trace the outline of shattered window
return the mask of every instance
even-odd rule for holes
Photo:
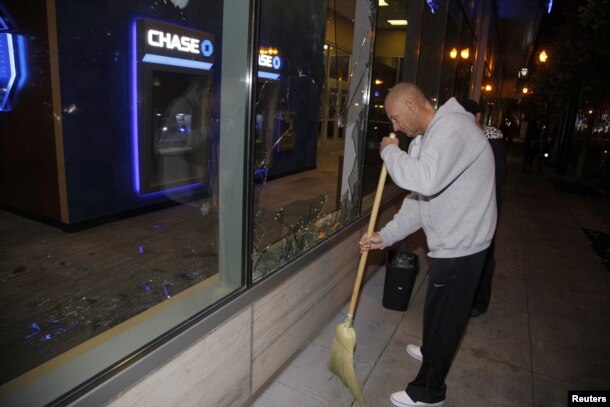
[[[309,2],[287,2],[272,0],[263,0],[261,7],[258,66],[256,92],[254,156],[254,217],[252,259],[254,281],[259,280],[329,237],[354,217],[359,207],[358,193],[352,187],[342,192],[343,178],[348,178],[350,173],[344,174],[346,134],[345,121],[348,108],[349,74],[352,61],[352,45],[354,9],[338,11],[331,8],[327,10],[327,2],[318,0]],[[352,186],[359,181],[351,174]],[[335,36],[337,29],[343,34],[341,38]],[[348,167],[352,171],[353,159]]]

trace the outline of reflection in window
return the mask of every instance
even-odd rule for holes
[[[472,75],[473,63],[475,55],[474,48],[475,43],[474,34],[468,22],[464,16],[462,16],[460,30],[460,38],[459,42],[461,51],[458,60],[456,69],[454,93],[452,94],[459,100],[463,100],[468,98],[470,90],[470,84]]]
[[[453,0],[448,3],[445,38],[445,45],[443,54],[441,76],[441,85],[439,93],[439,105],[443,104],[450,98],[455,96],[459,101],[468,98],[474,58],[475,57],[474,38],[471,28],[460,4],[459,0]]]
[[[444,67],[443,62],[444,55],[439,51],[443,49],[443,40],[447,46],[450,43],[443,39],[446,24],[446,31],[450,32],[452,21],[447,19],[447,10],[448,4],[454,1],[450,0],[448,2],[444,2],[437,7],[436,12],[432,13],[430,8],[425,7],[423,11],[421,26],[420,41],[426,46],[420,46],[419,51],[417,77],[416,84],[422,89],[424,93],[432,102],[434,107],[438,107],[447,100],[442,97],[446,92],[452,92],[453,89],[452,84],[448,85],[439,80],[443,74]]]
[[[0,315],[0,384],[5,382],[105,332],[112,341],[122,335],[119,325],[148,310],[145,320],[154,320],[153,328],[117,351],[117,359],[105,360],[101,370],[186,320],[240,287],[242,270],[219,270],[219,170],[232,166],[219,161],[221,111],[222,67],[219,63],[202,69],[192,68],[194,57],[182,58],[180,51],[157,48],[149,61],[144,58],[146,37],[139,27],[151,28],[162,19],[162,31],[167,38],[172,33],[199,40],[193,26],[201,27],[217,50],[222,49],[223,2],[209,1],[191,2],[181,10],[167,1],[140,7],[115,2],[101,7],[87,1],[67,6],[58,0],[57,5],[61,95],[72,104],[62,112],[63,159],[66,185],[64,230],[39,219],[60,219],[56,171],[44,171],[39,182],[46,186],[42,193],[21,186],[31,184],[25,171],[10,171],[12,179],[1,179],[11,190],[4,194],[2,204],[35,215],[29,218],[11,211],[0,211],[2,287],[5,297]],[[6,168],[19,169],[25,156],[31,172],[36,169],[34,162],[56,156],[56,150],[42,151],[37,140],[54,139],[52,123],[46,128],[52,99],[39,88],[49,87],[45,44],[32,43],[32,55],[40,55],[40,68],[30,70],[31,80],[23,89],[39,93],[38,104],[13,109],[10,120],[0,122],[0,133],[10,135],[17,141],[13,156],[3,161]],[[44,21],[45,14],[24,4],[9,11],[24,30],[45,39],[47,30],[32,21]],[[165,310],[188,298],[196,298],[192,307],[180,306],[180,318],[172,320],[157,312],[162,302]],[[208,60],[213,49],[205,48]],[[32,137],[16,137],[29,132]]]
[[[158,188],[167,189],[177,186],[208,182],[209,178],[208,160],[210,143],[212,136],[212,119],[211,115],[212,99],[212,83],[206,76],[192,75],[187,76],[175,73],[168,73],[160,71],[153,73],[152,109],[154,122],[153,127],[154,157],[152,161],[156,164],[154,174],[156,179],[150,183]]]
[[[328,141],[339,139],[344,137],[345,123],[345,116],[348,106],[348,102],[349,80],[348,82],[351,59],[350,51],[331,44],[325,44],[324,51],[324,58],[326,77],[321,99],[320,118],[320,128],[319,141],[323,144]]]
[[[328,66],[329,70],[329,79],[347,80],[349,75],[350,61],[350,56],[345,50],[341,50],[335,47],[330,46],[328,54],[329,56]]]
[[[489,19],[489,29],[487,37],[487,48],[484,55],[485,67],[480,98],[480,104],[487,107],[483,113],[483,123],[487,125],[494,126],[498,128],[506,129],[504,122],[508,119],[509,121],[505,124],[511,123],[510,114],[502,118],[500,117],[501,111],[498,107],[499,88],[498,73],[498,58],[499,52],[497,23],[495,15],[483,17]]]

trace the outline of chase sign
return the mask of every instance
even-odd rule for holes
[[[207,70],[211,69],[214,59],[214,36],[211,34],[153,20],[141,19],[137,21],[138,49],[138,60],[142,62],[148,62],[196,68]]]
[[[258,68],[259,66],[258,76],[262,78],[273,79],[279,79],[281,70],[283,67],[283,60],[279,53],[278,48],[268,47],[266,48],[260,48],[258,56]]]

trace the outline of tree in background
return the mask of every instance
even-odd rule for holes
[[[581,155],[576,170],[576,180],[582,175],[584,160],[591,137],[594,121],[610,108],[608,87],[610,76],[607,72],[610,65],[609,27],[610,23],[610,0],[563,0],[556,3],[553,12],[543,18],[537,44],[537,49],[532,78],[535,90],[531,104],[538,112],[546,115],[547,119],[555,113],[562,118],[561,131],[557,140],[555,168],[559,174],[565,174],[572,141],[575,130],[576,117],[580,110],[584,113],[588,126],[583,126]],[[544,48],[550,57],[546,64],[537,60],[538,52]]]

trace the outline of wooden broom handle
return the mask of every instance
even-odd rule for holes
[[[384,162],[382,167],[376,192],[367,231],[367,237],[370,237],[374,232],[376,222],[383,192],[387,175],[387,170]],[[353,320],[353,318],[358,300],[359,293],[368,255],[368,250],[361,254],[355,284],[353,290],[350,305],[348,311],[348,319]],[[392,132],[389,137],[392,138],[396,138],[396,134]]]

